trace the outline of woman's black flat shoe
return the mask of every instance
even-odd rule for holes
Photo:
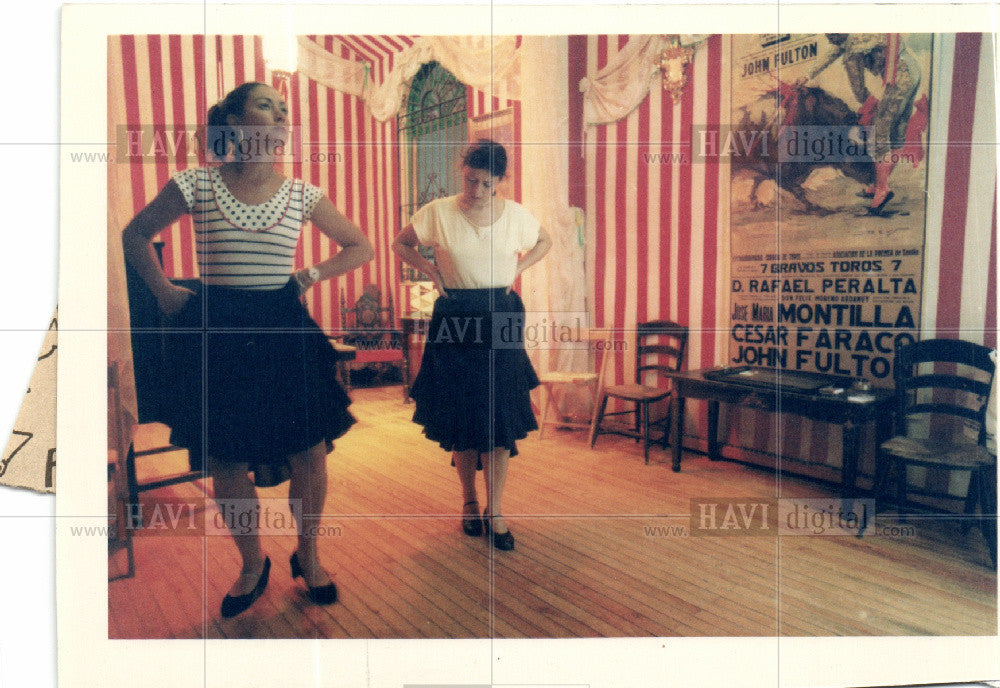
[[[266,556],[263,569],[257,582],[254,587],[250,592],[243,595],[235,596],[226,595],[223,600],[221,606],[221,616],[224,618],[231,618],[241,613],[250,607],[263,593],[269,581],[270,561]]]
[[[335,583],[331,582],[325,585],[310,587],[307,582],[308,596],[313,603],[319,605],[328,605],[337,602],[337,589]],[[297,551],[291,555],[290,561],[290,565],[293,578],[302,577],[305,582],[304,574],[297,556]]]
[[[478,513],[478,500],[473,500],[463,505],[463,509],[468,506],[475,504],[477,508],[471,514],[463,514],[462,523],[462,530],[467,536],[474,537],[480,537],[483,533],[483,522]]]
[[[510,551],[514,549],[515,540],[509,529],[503,533],[499,533],[491,532],[490,518],[484,513],[482,522],[486,537],[492,537],[492,543],[494,548],[504,551]]]

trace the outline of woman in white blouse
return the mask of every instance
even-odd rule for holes
[[[515,541],[502,516],[502,499],[509,458],[517,454],[516,442],[537,427],[528,392],[539,384],[519,335],[525,309],[519,296],[511,287],[519,274],[545,256],[551,245],[550,237],[526,208],[511,200],[496,197],[496,187],[506,174],[507,156],[502,144],[482,139],[465,152],[462,168],[462,193],[427,203],[395,239],[394,249],[403,261],[432,277],[440,294],[434,307],[420,369],[410,394],[417,404],[413,420],[423,426],[423,433],[451,453],[463,491],[463,531],[470,536],[488,535],[497,549],[512,550]],[[487,495],[486,507],[480,520],[475,480],[477,468],[483,470]],[[434,248],[435,264],[422,257],[416,249],[418,244]]]
[[[126,227],[122,236],[126,258],[150,288],[167,319],[165,379],[170,383],[162,419],[171,427],[171,444],[188,448],[193,464],[203,462],[212,478],[215,497],[242,559],[242,571],[221,603],[221,616],[232,617],[247,609],[263,593],[269,579],[270,559],[261,552],[257,487],[277,485],[290,477],[289,500],[298,524],[298,546],[290,561],[292,577],[303,577],[311,600],[319,605],[335,602],[338,591],[318,558],[314,521],[322,514],[327,485],[326,456],[334,441],[354,423],[347,396],[335,378],[337,356],[325,335],[308,314],[299,297],[311,284],[349,272],[374,257],[368,239],[314,186],[284,177],[274,166],[288,136],[288,112],[283,97],[265,83],[245,83],[209,110],[206,147],[223,164],[180,171]],[[169,282],[152,251],[151,239],[186,212],[193,216],[201,283],[195,292]],[[334,257],[292,274],[293,260],[302,225],[308,221],[342,248]]]

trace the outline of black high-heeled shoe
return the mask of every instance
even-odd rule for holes
[[[313,587],[306,582],[309,598],[314,604],[321,605],[327,605],[335,603],[337,599],[337,587],[332,581],[324,585]],[[305,583],[304,573],[297,556],[297,551],[291,555],[290,562],[291,571],[293,579],[301,577]]]
[[[482,535],[483,531],[483,522],[478,513],[478,500],[472,500],[463,504],[463,509],[468,506],[475,504],[476,508],[471,515],[467,514],[463,514],[462,521],[462,530],[467,536],[474,537],[478,537]]]
[[[491,523],[491,519],[484,510],[482,522],[485,536],[492,538],[492,543],[494,548],[504,551],[510,551],[514,549],[515,542],[512,534],[509,529],[503,533],[498,533],[492,532]]]
[[[269,581],[270,561],[266,556],[263,569],[253,589],[249,592],[245,594],[236,596],[226,595],[221,604],[220,614],[224,618],[231,618],[241,613],[250,607],[263,593]]]

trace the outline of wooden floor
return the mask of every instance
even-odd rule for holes
[[[459,529],[460,492],[447,456],[410,422],[413,406],[403,404],[399,387],[354,390],[352,408],[359,421],[330,455],[329,496],[320,553],[338,585],[341,600],[330,607],[313,606],[289,573],[288,558],[295,547],[295,536],[278,532],[262,538],[273,565],[268,589],[249,611],[231,621],[218,618],[219,604],[240,566],[231,538],[152,533],[135,536],[136,576],[109,583],[109,638],[510,638],[680,636],[989,635],[997,634],[997,579],[978,529],[963,536],[952,519],[911,518],[912,536],[879,530],[896,522],[894,516],[880,517],[863,539],[847,536],[690,536],[691,499],[829,498],[830,487],[729,462],[686,453],[682,473],[672,473],[666,452],[656,447],[649,466],[643,464],[641,448],[626,438],[603,436],[591,451],[583,431],[554,431],[541,442],[535,433],[519,445],[520,455],[512,460],[503,510],[517,542],[514,552],[495,552],[484,538],[468,538]],[[203,501],[211,486],[206,480],[144,493],[144,505]],[[286,510],[287,485],[260,490],[263,506]]]

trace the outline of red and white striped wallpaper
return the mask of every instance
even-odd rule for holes
[[[716,34],[698,50],[682,97],[677,102],[655,85],[637,109],[616,123],[587,127],[584,144],[585,192],[576,194],[585,204],[588,227],[588,260],[596,325],[628,330],[638,321],[666,318],[690,325],[689,369],[726,364],[727,310],[729,172],[727,167],[688,163],[691,126],[727,124],[729,115],[729,40]],[[922,337],[958,337],[996,347],[996,173],[993,44],[990,34],[935,35],[932,103],[929,164],[925,278],[921,319]],[[787,418],[780,427],[775,416],[738,408],[723,416],[723,432],[737,457],[774,463],[756,453],[782,451],[798,469],[839,480],[841,445],[838,427],[799,418]],[[586,56],[586,75],[593,75],[627,44],[628,35],[572,37],[570,50]],[[705,449],[706,419],[701,404],[689,404],[687,445]],[[626,381],[631,362],[619,359],[615,372],[617,382]],[[869,473],[873,456],[863,458],[864,470]],[[569,82],[570,93],[578,81],[577,74]]]
[[[589,298],[596,326],[629,329],[638,321],[667,318],[688,324],[692,332],[687,364],[690,368],[720,365],[726,360],[727,312],[729,171],[724,165],[693,162],[688,146],[692,124],[726,124],[729,114],[729,39],[716,34],[700,47],[689,70],[689,82],[678,101],[654,83],[647,98],[628,117],[609,125],[580,127],[578,76],[594,74],[628,43],[628,35],[570,36],[569,50],[584,63],[571,61],[567,84],[570,105],[570,200],[586,211]],[[922,336],[960,337],[996,347],[996,163],[994,146],[995,132],[993,42],[990,34],[935,35],[930,141],[949,143],[930,146],[924,288],[921,320]],[[376,259],[358,271],[310,290],[308,299],[313,316],[328,331],[339,326],[339,287],[351,304],[365,283],[376,282],[399,303],[399,263],[389,247],[398,228],[400,198],[396,122],[375,122],[359,98],[334,91],[295,74],[288,89],[293,125],[301,127],[306,150],[326,154],[329,160],[296,163],[285,172],[322,187],[337,207],[366,231],[376,250]],[[109,113],[115,122],[185,125],[203,124],[207,107],[244,80],[271,81],[257,36],[111,36],[108,58],[123,63],[124,82],[108,86],[123,89],[124,112]],[[821,466],[840,466],[840,438],[834,427],[797,419],[778,429],[774,417],[742,410],[723,418],[731,446],[781,452]],[[341,57],[367,61],[377,82],[393,68],[394,55],[413,43],[404,36],[324,36],[311,39]],[[187,160],[178,154],[149,163],[132,162],[131,187],[112,190],[112,200],[138,211]],[[172,277],[193,277],[196,271],[189,218],[164,232],[166,271]],[[310,264],[331,255],[330,241],[307,226],[296,264]],[[470,88],[467,107],[470,118],[513,106],[519,132],[518,101],[502,101]],[[704,446],[705,414],[694,403],[687,421],[690,446]],[[630,365],[618,360],[614,378],[624,382]],[[520,197],[520,179],[513,186]]]
[[[328,332],[340,325],[339,292],[343,288],[347,303],[352,305],[366,283],[377,283],[383,294],[391,293],[399,312],[399,260],[391,250],[392,239],[399,230],[400,197],[396,121],[378,122],[370,114],[361,98],[331,90],[297,73],[290,78],[287,95],[292,125],[302,132],[303,155],[283,172],[321,187],[337,208],[365,231],[376,251],[375,259],[349,275],[320,284],[306,295],[313,318]],[[127,36],[109,37],[109,60],[120,60],[124,68],[125,82],[108,86],[123,89],[125,112],[109,113],[115,123],[181,127],[204,125],[207,109],[237,85],[249,80],[275,83],[264,61],[260,37],[230,36]],[[414,43],[407,36],[310,36],[312,40],[339,57],[367,62],[373,80],[380,83],[394,67],[394,56]],[[116,190],[111,201],[126,204],[134,214],[153,198],[174,172],[189,166],[184,147],[148,161],[131,161],[131,188]],[[165,272],[172,278],[194,278],[197,270],[190,216],[163,232]],[[329,258],[334,247],[324,235],[307,225],[296,258],[296,268]],[[518,102],[490,97],[470,87],[467,108],[470,118],[512,106],[518,126]],[[516,197],[520,196],[520,179],[514,179]]]
[[[932,106],[929,136],[932,143],[929,154],[927,231],[925,241],[926,258],[921,322],[924,337],[959,338],[997,347],[996,274],[996,214],[997,196],[994,39],[992,34],[935,34]]]
[[[612,124],[587,127],[585,136],[586,212],[588,228],[587,261],[593,283],[593,307],[596,326],[628,330],[638,322],[663,318],[689,325],[691,333],[687,363],[693,368],[713,366],[726,344],[724,312],[718,308],[719,295],[723,293],[728,236],[724,222],[728,206],[728,170],[716,163],[692,163],[689,141],[693,124],[719,123],[728,108],[727,85],[728,42],[714,35],[697,54],[691,67],[689,81],[679,101],[654,83],[647,98],[627,117]],[[629,36],[587,36],[587,73],[594,74],[627,44]],[[625,380],[628,361],[617,360],[616,380]]]

